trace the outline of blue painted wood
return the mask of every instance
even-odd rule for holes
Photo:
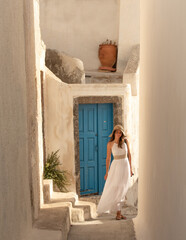
[[[80,189],[81,195],[89,194],[94,193],[101,193],[103,189],[105,181],[104,182],[104,177],[106,170],[106,163],[107,143],[109,139],[108,136],[111,132],[113,127],[113,104],[79,104],[79,147],[80,169]]]
[[[98,162],[97,157],[98,156],[97,151],[97,104],[80,104],[79,107],[79,136],[80,168],[80,189],[81,195],[87,194],[94,193],[98,192],[98,183],[97,166]]]
[[[98,107],[98,144],[99,148],[98,155],[98,162],[99,170],[98,168],[99,184],[99,194],[101,194],[102,193],[105,182],[104,178],[106,171],[106,164],[107,148],[107,144],[110,138],[108,137],[112,131],[113,127],[113,104],[99,104]]]

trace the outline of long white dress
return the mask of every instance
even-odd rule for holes
[[[114,143],[112,147],[112,153],[115,158],[118,158],[118,155],[123,155],[123,157],[119,159],[114,159],[111,164],[105,184],[102,195],[97,208],[97,213],[103,213],[108,212],[106,213],[114,212],[118,210],[117,205],[118,207],[118,203],[120,204],[124,202],[126,193],[127,193],[129,187],[130,179],[130,167],[129,162],[127,156],[127,147],[126,143],[123,143],[121,148],[118,147],[118,144]]]

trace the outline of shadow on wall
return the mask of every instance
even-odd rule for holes
[[[126,204],[128,205],[132,205],[136,207],[137,209],[138,205],[138,177],[136,180],[129,189],[127,194],[126,197]]]

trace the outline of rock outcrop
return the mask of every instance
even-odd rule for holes
[[[61,53],[56,50],[52,49],[47,49],[46,51],[46,55],[45,62],[46,66],[59,78],[64,82],[71,84],[82,83],[86,82],[85,81],[85,73],[83,63],[80,59],[74,58],[64,53]]]

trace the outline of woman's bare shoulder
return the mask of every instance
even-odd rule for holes
[[[107,144],[108,149],[109,148],[113,148],[112,147],[114,143],[114,141],[109,142],[111,141],[109,141]]]

